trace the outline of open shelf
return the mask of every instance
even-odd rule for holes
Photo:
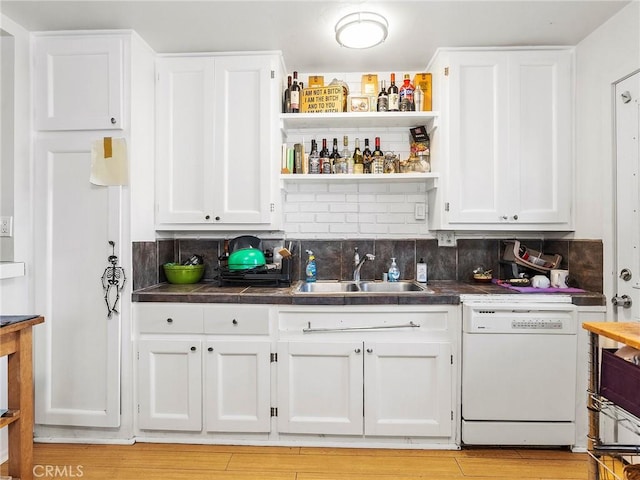
[[[281,121],[283,130],[318,128],[364,128],[397,127],[414,127],[422,125],[426,126],[429,133],[437,127],[438,112],[430,111],[426,112],[355,112],[333,113],[307,113],[281,114]]]
[[[9,410],[3,414],[0,418],[0,429],[6,427],[20,418],[20,411],[18,410]]]
[[[291,183],[321,183],[348,182],[352,183],[381,182],[426,182],[428,190],[436,188],[440,173],[404,173],[382,174],[281,174],[280,179],[282,184]]]

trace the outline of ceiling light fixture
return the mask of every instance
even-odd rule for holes
[[[383,42],[387,38],[388,30],[388,23],[385,17],[373,12],[357,12],[342,17],[337,23],[335,27],[335,32],[336,40],[340,45],[348,48],[361,49],[371,48]]]

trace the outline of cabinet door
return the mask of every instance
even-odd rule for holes
[[[143,429],[198,431],[202,430],[202,409],[201,342],[194,340],[158,340],[154,341],[139,341],[138,346],[138,428]]]
[[[206,430],[210,432],[269,432],[271,420],[270,411],[270,342],[266,341],[259,342],[211,341],[205,343],[204,361],[205,369],[205,406]]]
[[[35,37],[35,124],[37,130],[78,130],[123,129],[123,78],[124,38],[120,36],[90,36]]]
[[[271,182],[274,173],[272,139],[272,129],[275,121],[273,107],[275,80],[272,75],[275,70],[273,56],[229,56],[216,58],[215,81],[216,104],[215,127],[215,174],[218,181],[215,190],[215,214],[224,224],[257,224],[270,222]]]
[[[122,211],[127,199],[122,187],[97,187],[89,183],[93,134],[89,132],[75,132],[71,134],[63,133],[35,142],[34,237],[36,274],[35,291],[39,311],[48,319],[41,327],[34,329],[35,347],[34,363],[35,375],[35,418],[37,424],[91,427],[116,427],[120,425],[121,345],[121,326],[128,324],[130,307],[128,281],[120,295],[118,312],[108,318],[101,279],[109,256],[115,254],[121,261],[127,258],[127,243],[122,224],[127,220]],[[115,251],[109,245],[109,240],[115,240]]]
[[[365,394],[365,435],[418,436],[430,436],[449,437],[452,431],[452,386],[453,368],[451,364],[451,346],[446,343],[382,343],[366,342],[365,347]]]
[[[157,174],[156,197],[157,206],[156,223],[203,223],[215,221],[212,209],[215,190],[219,189],[219,182],[214,174],[213,158],[214,124],[213,118],[214,102],[214,58],[190,57],[186,58],[160,58],[157,63]]]
[[[504,170],[503,160],[507,151],[508,107],[508,77],[507,58],[503,52],[451,52],[449,68],[449,141],[448,218],[450,223],[497,223],[501,214],[501,192],[508,180],[508,172]]]
[[[508,144],[508,154],[504,163],[511,179],[504,187],[503,212],[509,222],[521,224],[569,224],[571,215],[572,183],[572,139],[571,118],[572,112],[571,79],[571,51],[524,51],[509,53],[509,91],[510,107]]]
[[[363,375],[362,342],[278,342],[278,431],[284,433],[339,434],[361,435],[363,431]]]

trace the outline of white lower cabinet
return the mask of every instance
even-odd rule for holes
[[[454,363],[456,306],[402,306],[370,307],[308,307],[282,311],[279,316],[280,336],[277,367],[278,383],[278,432],[285,434],[302,434],[413,437],[451,437],[454,433],[454,404],[457,367]]]
[[[210,305],[202,306],[171,304],[137,304],[136,309],[137,351],[137,397],[138,429],[195,432],[270,432],[271,392],[270,381],[271,347],[268,306],[240,306]]]
[[[292,342],[278,343],[278,431],[286,433],[407,436],[450,436],[452,429],[451,379],[452,375],[451,346],[443,343],[327,342]]]
[[[286,306],[219,304],[140,303],[135,305],[137,434],[141,436],[212,442],[220,438],[278,442],[297,441],[304,437],[305,441],[368,442],[431,444],[456,444],[459,415],[457,386],[460,307],[448,305],[385,306]]]

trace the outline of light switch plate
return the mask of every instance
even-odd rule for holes
[[[13,231],[13,216],[0,216],[0,237],[12,237]]]

